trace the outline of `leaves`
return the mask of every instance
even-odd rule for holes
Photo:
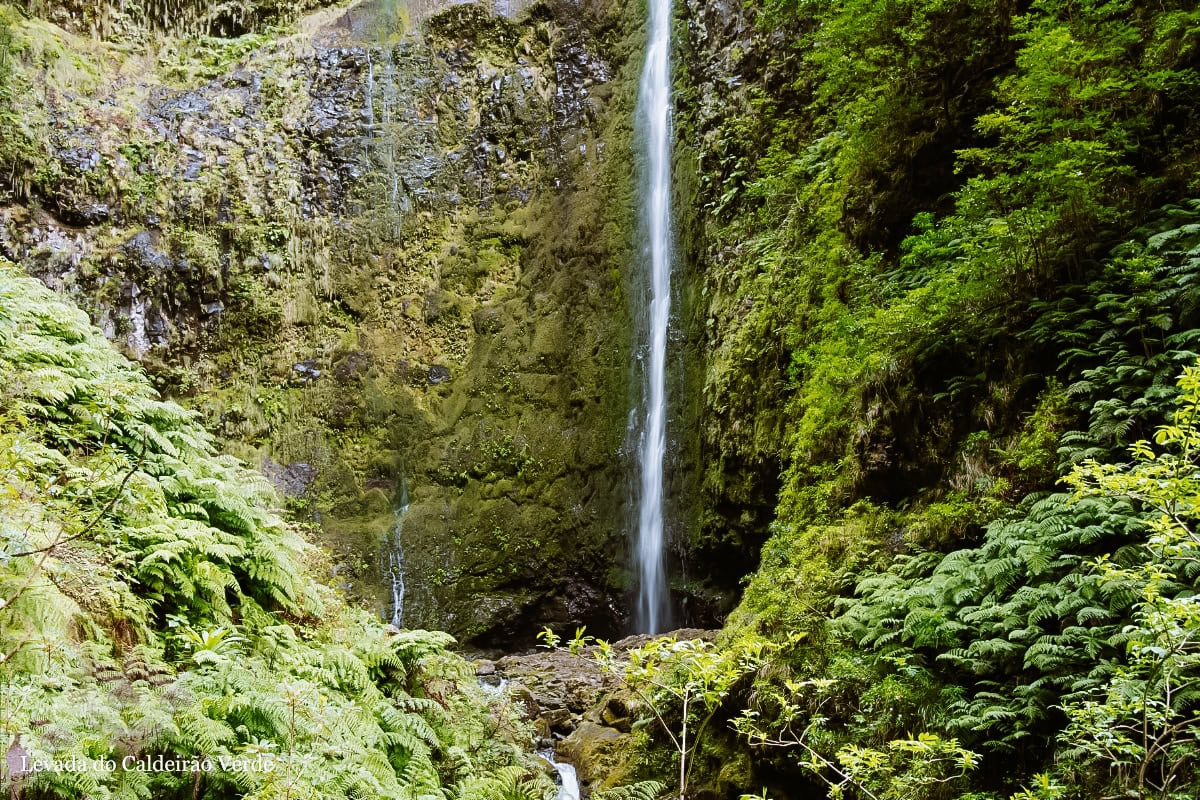
[[[274,512],[275,496],[265,481],[235,459],[220,455],[192,413],[158,399],[139,369],[116,354],[82,315],[0,259],[0,556],[0,732],[39,759],[120,760],[129,754],[213,759],[216,767],[193,774],[72,769],[29,777],[21,790],[48,797],[226,796],[453,800],[461,796],[544,800],[553,789],[499,730],[522,731],[512,709],[476,702],[472,672],[445,650],[454,640],[443,632],[409,631],[391,635],[379,621],[351,608],[314,580],[304,566],[311,547]],[[437,700],[424,696],[426,685],[438,687]],[[253,769],[226,766],[250,759]]]
[[[1180,395],[1172,422],[1159,428],[1155,438],[1158,449],[1143,441],[1131,448],[1135,462],[1115,466],[1086,461],[1067,478],[1079,497],[1123,497],[1151,508],[1143,562],[1125,567],[1106,559],[1096,565],[1107,581],[1136,588],[1140,599],[1122,632],[1127,658],[1108,680],[1063,704],[1070,722],[1059,738],[1068,755],[1096,772],[1091,778],[1125,792],[1168,798],[1194,797],[1199,784],[1191,765],[1200,753],[1200,611],[1196,601],[1200,575],[1194,567],[1200,559],[1200,538],[1195,529],[1200,516],[1200,475],[1195,464],[1200,433],[1200,367],[1188,367],[1179,380]]]

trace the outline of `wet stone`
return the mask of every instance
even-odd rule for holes
[[[309,359],[304,361],[293,364],[292,369],[293,373],[306,382],[314,380],[320,377],[322,373],[316,366],[316,361]]]

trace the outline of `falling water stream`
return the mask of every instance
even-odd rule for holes
[[[394,525],[386,543],[387,553],[387,575],[390,585],[392,599],[391,624],[402,628],[403,622],[405,591],[405,560],[402,542],[403,519],[409,508],[409,502],[407,482],[402,476],[401,481],[399,502],[395,512]]]
[[[580,800],[580,789],[576,769],[572,764],[559,762],[555,759],[555,753],[552,749],[539,752],[554,769],[558,776],[558,791],[555,800]]]
[[[580,800],[580,794],[578,780],[574,766],[569,764],[564,763],[554,762],[553,765],[559,776],[560,785],[556,800]]]
[[[672,0],[649,0],[649,32],[645,63],[641,77],[636,123],[637,136],[644,149],[639,178],[642,222],[645,237],[643,256],[648,273],[648,310],[642,354],[644,359],[643,418],[640,422],[638,520],[635,550],[638,578],[636,622],[640,632],[658,633],[668,621],[668,597],[664,558],[664,461],[666,445],[666,355],[670,310],[672,252],[671,195],[671,72],[670,65]]]

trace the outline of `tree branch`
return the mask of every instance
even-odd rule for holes
[[[144,434],[141,450],[137,460],[124,475],[113,496],[97,514],[78,532],[67,537],[58,537],[50,544],[44,547],[15,553],[7,554],[8,558],[18,558],[47,553],[64,544],[80,539],[92,531],[115,506],[120,499],[126,486],[131,479],[140,469],[144,462],[147,445],[147,440]]]

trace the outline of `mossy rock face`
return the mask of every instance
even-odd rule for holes
[[[409,507],[399,524],[409,573],[406,624],[445,628],[466,639],[527,642],[544,623],[587,622],[595,630],[615,630],[618,587],[607,581],[623,552],[621,447],[627,400],[628,328],[620,284],[630,242],[629,123],[632,113],[631,44],[623,36],[630,11],[615,3],[540,3],[504,19],[481,7],[458,7],[414,28],[418,14],[388,3],[363,3],[306,18],[277,38],[259,34],[223,39],[158,38],[154,49],[83,38],[42,21],[8,14],[6,89],[32,97],[19,148],[4,154],[16,187],[0,207],[0,243],[31,273],[78,301],[115,342],[148,366],[162,391],[199,409],[233,453],[261,464],[335,548],[342,585],[374,607],[384,604],[384,548],[404,493]]]
[[[631,735],[591,721],[585,721],[560,743],[558,751],[567,760],[576,765],[580,781],[592,791],[601,790],[624,784],[633,776]]]
[[[326,0],[240,0],[236,2],[208,2],[204,0],[22,0],[15,4],[26,12],[38,15],[76,33],[118,40],[133,38],[139,39],[166,31],[178,34],[207,35],[217,37],[236,36],[273,25],[294,21],[299,14],[331,3]]]

